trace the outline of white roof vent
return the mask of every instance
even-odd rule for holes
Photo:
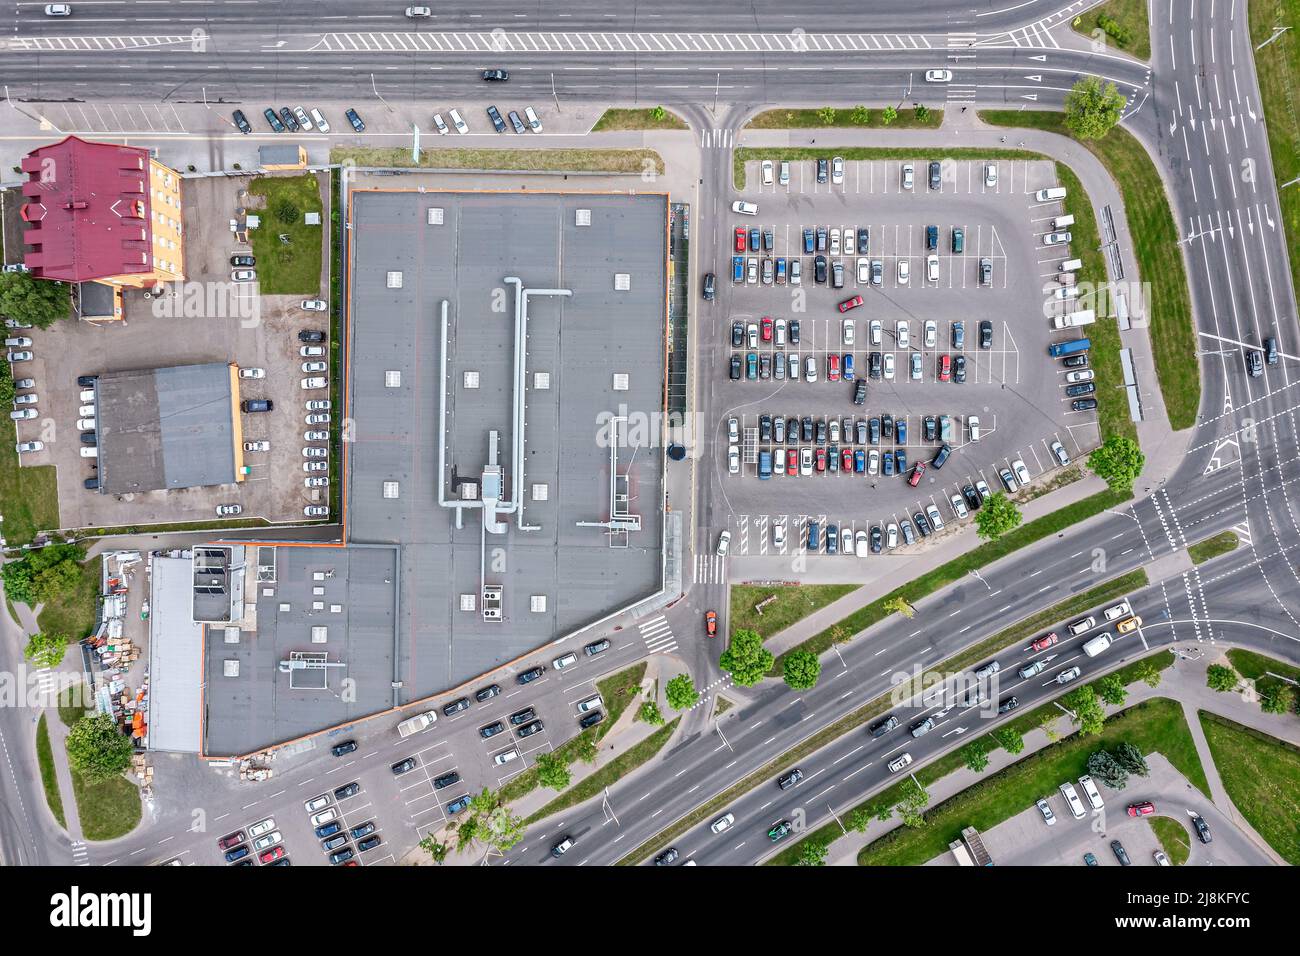
[[[630,274],[624,273],[616,273],[614,281],[614,287],[615,291],[630,291]]]
[[[328,626],[312,626],[311,631],[311,642],[315,644],[327,643],[328,630]]]
[[[476,595],[473,593],[462,593],[459,597],[459,607],[461,611],[473,612],[476,607]]]
[[[530,598],[530,610],[534,613],[545,613],[547,605],[547,599],[545,595],[532,595]]]
[[[400,271],[388,271],[386,275],[386,284],[389,289],[399,289],[403,287],[403,273]]]
[[[383,498],[388,499],[397,499],[399,496],[399,482],[395,481],[384,481],[382,491]]]
[[[384,379],[385,387],[392,388],[400,387],[401,383],[401,374],[400,370],[387,370],[384,374]]]
[[[614,373],[613,378],[613,389],[616,391],[627,391],[629,388],[629,379],[630,377],[628,373]]]
[[[432,207],[427,210],[427,224],[432,225],[442,225],[444,222],[444,209],[440,207]]]
[[[535,483],[531,485],[531,497],[533,501],[547,501],[549,497],[549,488],[547,483]]]
[[[534,390],[549,390],[551,377],[549,372],[535,372],[534,379]]]
[[[477,371],[465,371],[463,378],[463,384],[465,389],[478,389],[480,385],[480,373]]]
[[[224,628],[224,642],[228,644],[239,644],[240,630],[238,626],[228,626]]]
[[[575,222],[577,227],[587,227],[591,225],[591,209],[580,208],[576,210]]]
[[[228,659],[223,662],[223,676],[230,678],[238,677],[240,670],[240,662],[236,659]]]

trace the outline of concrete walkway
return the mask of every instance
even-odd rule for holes
[[[67,832],[75,845],[83,840],[83,836],[66,748],[68,729],[64,724],[55,708],[46,708],[44,712],[53,758],[54,767],[63,806]]]

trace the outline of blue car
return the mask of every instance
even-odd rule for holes
[[[887,477],[893,475],[895,471],[895,459],[893,454],[887,451],[884,455],[882,464],[883,470],[883,475]]]
[[[904,450],[899,449],[894,452],[896,473],[900,475],[904,474],[907,469],[907,460]]]
[[[466,809],[470,803],[470,796],[467,794],[446,805],[446,810],[449,815],[454,815]]]
[[[807,529],[807,549],[816,553],[819,549],[819,531],[817,522],[809,521]]]
[[[756,228],[752,228],[749,233],[749,251],[759,251],[760,247],[760,231]]]
[[[803,248],[804,254],[812,254],[814,251],[814,231],[810,228],[803,229]]]
[[[844,381],[854,381],[854,362],[852,353],[845,353],[842,357],[842,371],[841,376]]]
[[[745,264],[743,256],[733,256],[733,282],[739,283],[743,283],[745,279]]]
[[[756,380],[758,376],[758,357],[756,353],[751,352],[747,354],[747,364],[746,375],[749,380]]]
[[[826,554],[835,556],[838,552],[838,529],[836,525],[828,524],[826,534]]]
[[[855,473],[864,473],[866,469],[866,456],[865,451],[861,449],[857,449],[854,453],[854,469]]]
[[[906,445],[907,433],[906,420],[902,418],[895,419],[895,430],[896,442],[900,445]]]

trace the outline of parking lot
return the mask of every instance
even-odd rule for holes
[[[932,173],[928,159],[830,162],[825,183],[818,182],[817,162],[791,162],[784,185],[780,162],[747,164],[745,206],[730,215],[729,247],[716,253],[718,297],[725,309],[722,361],[711,373],[724,400],[718,423],[715,461],[732,517],[733,555],[827,550],[827,524],[837,527],[836,554],[843,551],[843,533],[880,528],[880,552],[921,540],[926,530],[914,515],[936,509],[945,527],[966,518],[989,492],[1021,489],[1097,444],[1096,410],[1073,409],[1062,363],[1046,354],[1049,343],[1076,337],[1080,330],[1053,331],[1051,317],[1075,310],[1072,298],[1058,299],[1060,264],[1070,259],[1069,242],[1044,243],[1062,209],[1059,201],[1039,201],[1038,190],[1056,186],[1054,164],[1044,161],[940,161]],[[775,489],[790,480],[799,480],[797,499]],[[951,450],[938,469],[936,459],[945,445]],[[854,402],[865,379],[863,403]],[[912,188],[903,186],[910,165]],[[908,482],[921,464],[915,487]]]

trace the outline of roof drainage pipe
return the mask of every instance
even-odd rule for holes
[[[438,478],[437,499],[439,506],[456,510],[456,528],[463,528],[463,509],[467,507],[474,508],[482,507],[482,501],[448,500],[446,496],[447,480],[446,472],[447,394],[449,306],[449,300],[443,300],[441,304],[440,350],[439,377],[440,384],[439,401]]]

